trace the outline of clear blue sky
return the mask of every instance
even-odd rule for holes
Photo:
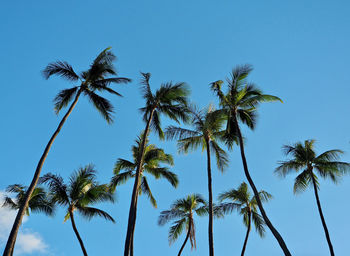
[[[78,71],[84,70],[101,50],[111,45],[118,58],[116,65],[120,75],[132,78],[134,83],[115,87],[125,98],[107,97],[112,100],[116,111],[114,124],[109,126],[84,98],[80,101],[56,140],[43,169],[43,173],[56,171],[65,177],[80,166],[95,163],[101,182],[108,182],[116,159],[120,157],[130,159],[130,148],[135,138],[144,127],[138,110],[144,103],[139,92],[139,71],[152,73],[151,86],[155,90],[162,81],[186,81],[192,88],[191,98],[202,107],[216,101],[207,84],[213,81],[225,78],[235,65],[249,63],[255,68],[250,78],[267,93],[276,95],[284,99],[284,104],[272,103],[261,107],[258,125],[255,132],[243,130],[247,138],[246,153],[251,172],[259,190],[263,189],[274,195],[274,199],[266,205],[268,215],[285,240],[293,255],[304,256],[321,256],[329,254],[312,189],[295,197],[292,192],[293,176],[281,180],[272,173],[278,160],[283,160],[281,145],[311,138],[317,139],[317,152],[338,148],[349,152],[350,131],[349,108],[350,8],[349,1],[300,0],[292,1],[262,0],[248,1],[188,1],[183,0],[171,1],[72,1],[57,1],[2,1],[0,8],[0,31],[1,35],[0,66],[2,95],[1,99],[0,154],[1,158],[0,190],[13,183],[29,183],[44,147],[63,114],[54,115],[52,100],[58,91],[73,85],[57,77],[45,82],[40,72],[50,61],[66,60]],[[140,198],[135,238],[135,255],[176,255],[185,235],[169,248],[167,240],[168,227],[158,227],[156,221],[161,210],[167,209],[174,200],[194,192],[207,196],[206,162],[204,153],[196,152],[185,156],[176,154],[176,142],[159,142],[153,134],[150,140],[176,156],[174,170],[179,175],[180,185],[176,191],[163,181],[151,181],[151,186],[158,203],[158,209],[153,209],[146,198]],[[97,218],[89,222],[77,216],[77,225],[90,255],[122,255],[132,185],[131,181],[118,189],[116,205],[100,205],[118,220],[114,225]],[[350,250],[347,215],[350,209],[348,202],[350,177],[345,177],[338,186],[322,180],[320,197],[331,236],[337,255],[348,255]],[[22,226],[25,230],[42,238],[47,247],[43,255],[81,255],[80,248],[69,222],[63,224],[64,212],[60,209],[53,219],[34,213]],[[239,255],[246,232],[240,216],[233,214],[214,223],[214,240],[216,256]],[[215,197],[221,192],[239,185],[244,179],[238,148],[230,153],[231,166],[223,176],[214,168],[213,187]],[[250,236],[246,255],[281,256],[282,252],[271,233],[267,231],[266,238],[262,239],[253,231]],[[188,245],[183,255],[208,255],[207,218],[197,219],[197,250],[191,252]],[[350,161],[347,153],[342,160]],[[164,126],[171,123],[163,119]]]

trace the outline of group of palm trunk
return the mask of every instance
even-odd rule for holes
[[[264,200],[253,181],[249,170],[244,148],[244,138],[241,131],[241,124],[247,125],[249,129],[254,129],[256,121],[256,113],[258,105],[264,102],[281,101],[278,97],[262,93],[254,84],[247,82],[247,77],[252,70],[252,66],[245,65],[234,68],[227,81],[226,90],[221,89],[225,83],[221,80],[211,83],[210,87],[219,100],[219,106],[216,110],[212,105],[205,109],[199,110],[189,102],[189,87],[184,83],[163,83],[154,93],[150,88],[150,73],[142,73],[141,88],[146,104],[141,110],[145,127],[138,140],[137,149],[133,150],[134,162],[120,160],[116,165],[114,179],[110,182],[114,187],[128,178],[134,177],[134,185],[132,191],[124,249],[124,256],[133,256],[133,250],[138,198],[141,192],[146,193],[150,198],[153,205],[155,201],[143,176],[146,171],[157,177],[162,176],[169,180],[173,186],[177,186],[177,178],[170,172],[157,166],[158,161],[171,162],[171,160],[159,150],[154,150],[154,154],[158,156],[157,160],[150,159],[148,139],[150,132],[154,132],[162,139],[177,139],[179,152],[187,152],[200,146],[206,151],[208,186],[208,204],[199,195],[193,195],[187,198],[190,211],[184,210],[182,201],[174,205],[173,214],[178,213],[188,217],[183,220],[187,228],[187,233],[185,241],[180,250],[180,255],[188,239],[195,244],[192,210],[196,209],[197,213],[206,213],[209,219],[208,226],[208,235],[209,255],[214,256],[213,221],[214,215],[219,213],[219,208],[213,205],[213,200],[212,155],[216,158],[217,168],[221,171],[228,167],[228,157],[226,151],[218,144],[223,143],[230,151],[235,145],[239,146],[244,173],[254,195],[254,209],[258,208],[263,222],[270,230],[286,256],[291,254],[285,242],[266,214],[262,203]],[[113,105],[107,100],[96,93],[105,91],[120,96],[118,92],[110,88],[111,83],[129,83],[130,79],[117,76],[113,63],[115,57],[109,47],[98,55],[88,70],[78,75],[68,63],[59,61],[49,64],[43,72],[46,79],[55,74],[81,84],[68,89],[63,90],[54,98],[56,114],[70,103],[67,113],[63,117],[56,130],[49,141],[40,159],[31,182],[18,207],[18,212],[6,245],[3,256],[9,256],[13,254],[17,234],[24,215],[28,209],[31,197],[39,181],[42,168],[53,142],[76,105],[81,95],[86,95],[108,123],[112,122]],[[339,151],[334,151],[315,157],[306,159],[306,170],[304,175],[297,180],[296,190],[305,188],[311,181],[314,187],[317,203],[332,256],[334,254],[322,212],[317,192],[318,186],[317,177],[312,173],[314,167],[322,177],[329,177],[334,180],[349,167],[346,163],[337,162],[333,165],[325,162],[337,157]],[[71,218],[74,231],[76,231],[73,214],[73,210],[77,209],[84,214],[97,214],[101,216],[102,212],[93,213],[84,205],[72,205],[68,195],[66,201],[59,199],[55,200],[69,206],[67,215]],[[280,167],[276,171],[284,175],[293,169],[298,170],[304,166],[300,162],[299,160],[282,162]],[[189,126],[189,128],[170,126],[163,131],[160,120],[163,115],[178,123]],[[56,189],[58,185],[54,181],[60,178],[51,174],[42,177],[43,182]],[[254,217],[252,211],[247,211],[246,215],[249,221],[242,256],[245,249],[250,229],[250,220]],[[169,212],[162,212],[159,223],[164,224],[170,219],[166,217]],[[301,157],[296,153],[299,145],[287,149],[287,153],[295,153],[295,157]],[[236,206],[223,205],[223,211]],[[133,171],[120,174],[121,169]],[[198,203],[202,203],[203,207],[197,207]],[[82,247],[85,256],[88,253]],[[174,240],[180,233],[175,233]]]

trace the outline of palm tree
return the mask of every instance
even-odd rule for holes
[[[206,150],[207,158],[208,191],[209,195],[209,223],[208,227],[209,245],[209,255],[214,256],[213,233],[213,207],[212,184],[211,157],[211,152],[215,153],[218,169],[223,172],[227,166],[228,160],[226,152],[218,145],[217,141],[220,140],[223,134],[221,128],[225,120],[221,111],[215,111],[211,105],[208,109],[200,111],[193,106],[188,108],[192,118],[191,122],[194,128],[193,130],[173,126],[167,127],[166,134],[167,139],[179,138],[178,145],[179,152],[187,153],[190,150],[194,150],[200,146],[201,146],[203,150]]]
[[[144,153],[143,153],[141,170],[140,171],[140,177],[141,183],[139,187],[139,192],[137,193],[136,204],[138,200],[138,195],[144,194],[147,195],[153,207],[157,208],[157,203],[151,191],[147,178],[145,174],[151,174],[155,179],[164,178],[174,187],[177,187],[178,183],[178,179],[177,175],[170,171],[169,168],[160,166],[161,163],[167,164],[173,166],[173,158],[170,154],[166,154],[163,149],[157,148],[154,144],[149,144],[149,140],[146,138]],[[117,161],[114,168],[114,175],[111,180],[111,187],[114,189],[119,185],[124,183],[130,179],[135,177],[136,170],[137,166],[137,159],[139,152],[141,149],[141,142],[143,134],[136,139],[136,145],[132,146],[132,151],[133,161],[130,161],[120,158]],[[133,255],[133,244],[134,230],[133,230],[131,243],[130,250],[130,254]],[[135,213],[135,220],[136,218],[137,210],[136,206]],[[126,170],[122,173],[121,170]]]
[[[207,214],[206,202],[201,195],[197,194],[191,194],[183,199],[179,199],[174,202],[171,206],[171,210],[162,211],[160,215],[158,220],[158,224],[162,226],[169,222],[171,220],[176,219],[171,227],[170,226],[168,239],[170,244],[177,240],[177,239],[181,234],[185,227],[187,234],[178,254],[180,256],[189,238],[191,245],[191,249],[196,248],[195,226],[194,219],[194,214],[201,216]]]
[[[180,120],[187,121],[187,114],[184,107],[187,103],[187,97],[189,93],[188,86],[184,83],[176,83],[174,84],[170,82],[161,85],[159,89],[154,93],[152,93],[149,82],[150,78],[150,73],[141,73],[142,77],[141,84],[142,82],[142,95],[146,102],[146,106],[140,109],[143,114],[143,120],[146,124],[141,141],[140,150],[138,153],[136,164],[137,163],[135,174],[135,179],[133,188],[128,220],[128,224],[124,252],[124,256],[129,256],[132,240],[132,236],[135,226],[136,216],[137,194],[139,192],[141,168],[143,164],[142,161],[146,144],[146,140],[150,131],[151,130],[155,131],[162,140],[164,136],[161,126],[160,119],[161,113],[169,117],[169,118],[178,122]]]
[[[108,100],[98,95],[95,91],[105,91],[120,96],[120,94],[109,87],[110,84],[115,83],[129,83],[131,80],[127,78],[118,77],[106,78],[110,75],[117,75],[112,62],[115,60],[114,54],[107,48],[99,54],[90,66],[89,70],[82,72],[79,76],[67,62],[58,61],[50,64],[44,69],[43,74],[46,79],[47,79],[53,75],[58,75],[70,81],[76,82],[80,81],[80,85],[60,91],[54,99],[55,111],[58,114],[62,108],[67,106],[72,101],[71,105],[59,124],[57,128],[47,144],[39,161],[33,178],[18,212],[10,234],[4,252],[4,256],[8,256],[11,255],[14,247],[17,234],[23,217],[27,208],[29,201],[38,181],[44,163],[51,147],[56,137],[60,131],[68,117],[76,105],[79,98],[82,93],[87,96],[93,104],[106,120],[110,124],[113,120],[112,116],[113,110],[113,106]]]
[[[324,230],[331,255],[333,256],[334,252],[327,226],[323,215],[320,201],[318,193],[319,187],[318,176],[326,179],[327,178],[331,179],[334,183],[337,183],[342,175],[346,173],[350,170],[350,164],[345,162],[338,161],[339,158],[343,151],[336,149],[326,151],[317,156],[314,147],[315,140],[305,140],[304,143],[300,142],[290,145],[283,146],[283,150],[286,155],[291,155],[292,159],[285,161],[280,161],[278,166],[275,171],[278,174],[284,177],[292,171],[301,172],[295,179],[294,186],[294,193],[303,192],[309,185],[313,186],[314,191],[319,213]]]
[[[246,81],[247,77],[252,70],[251,65],[245,65],[234,68],[228,81],[228,89],[226,94],[224,94],[221,88],[223,83],[221,80],[211,83],[211,88],[219,99],[222,110],[225,113],[227,122],[224,138],[229,148],[232,148],[233,144],[238,141],[240,148],[241,156],[245,175],[252,189],[260,211],[266,224],[269,228],[278,242],[283,251],[286,256],[291,256],[291,255],[282,237],[275,228],[267,216],[260,199],[258,196],[259,193],[250,175],[244,149],[243,137],[240,128],[240,122],[246,125],[251,129],[255,128],[257,112],[257,108],[260,103],[266,102],[281,101],[278,97],[264,94],[253,84]]]
[[[79,242],[84,255],[86,256],[87,254],[85,247],[76,226],[75,221],[74,212],[77,211],[84,217],[88,219],[98,216],[102,217],[114,223],[114,219],[106,212],[100,209],[92,207],[90,205],[101,202],[105,202],[107,201],[114,202],[113,194],[108,185],[104,184],[100,185],[96,180],[96,172],[92,165],[88,165],[83,168],[80,168],[70,176],[68,184],[64,183],[63,179],[61,176],[49,173],[40,178],[40,182],[48,184],[51,199],[53,203],[67,207],[67,212],[63,221],[71,220],[72,227]]]
[[[242,256],[244,255],[249,235],[251,228],[251,222],[253,221],[256,230],[261,237],[264,237],[265,231],[264,227],[265,223],[262,217],[258,212],[257,207],[257,201],[255,196],[252,197],[250,192],[249,192],[247,184],[244,181],[238,188],[237,190],[235,189],[230,190],[219,195],[219,200],[221,201],[228,200],[229,202],[222,203],[216,208],[226,214],[228,213],[232,213],[233,210],[238,210],[243,217],[243,222],[247,228],[247,231],[242,250],[241,255]],[[262,202],[268,201],[272,196],[268,193],[263,190],[259,192],[259,197]]]

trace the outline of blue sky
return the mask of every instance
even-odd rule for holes
[[[63,114],[54,115],[52,100],[59,90],[74,85],[56,77],[46,82],[39,72],[51,61],[66,60],[78,71],[84,70],[101,50],[110,46],[118,58],[116,65],[119,75],[132,78],[134,83],[115,87],[124,97],[106,96],[113,102],[116,111],[114,124],[108,126],[86,99],[81,99],[53,145],[42,172],[57,172],[66,177],[80,166],[93,162],[98,170],[101,183],[109,181],[115,161],[119,157],[130,159],[130,149],[136,137],[144,127],[138,110],[144,103],[139,92],[139,71],[152,73],[151,86],[155,90],[162,81],[186,81],[191,87],[191,99],[202,107],[217,102],[207,86],[210,82],[227,77],[235,65],[249,63],[255,67],[250,79],[267,93],[279,96],[285,102],[261,105],[258,126],[254,132],[243,130],[247,138],[246,152],[250,170],[258,188],[274,194],[274,199],[265,206],[272,222],[283,236],[293,255],[304,256],[320,256],[329,254],[312,189],[295,197],[292,192],[293,175],[282,180],[272,173],[278,161],[283,159],[281,145],[312,138],[317,139],[317,152],[338,148],[349,153],[350,131],[348,94],[350,81],[348,74],[350,56],[349,7],[348,1],[276,1],[206,1],[63,1],[1,2],[0,25],[1,38],[0,63],[2,78],[0,145],[2,168],[0,175],[0,192],[13,183],[29,183],[44,147]],[[165,182],[152,180],[150,185],[158,202],[158,209],[153,209],[145,197],[140,199],[135,238],[135,255],[176,255],[185,235],[170,247],[167,241],[168,226],[158,228],[156,221],[161,210],[167,209],[174,200],[194,192],[207,196],[206,163],[205,155],[199,151],[186,155],[177,155],[175,142],[161,142],[152,134],[151,141],[175,156],[175,170],[181,182],[176,190]],[[90,255],[122,255],[132,186],[131,182],[120,187],[117,193],[118,202],[113,205],[100,205],[118,220],[115,225],[98,219],[89,222],[77,216],[77,225]],[[58,210],[54,219],[34,214],[23,224],[23,232],[41,239],[41,251],[34,251],[31,255],[79,255],[81,252],[69,222],[63,224],[64,210]],[[346,176],[338,186],[325,181],[321,182],[320,197],[336,255],[346,255],[350,250],[350,244],[345,242],[350,224],[346,220],[346,214],[350,209],[346,200],[349,193],[350,178]],[[214,241],[216,255],[239,255],[246,230],[239,215],[233,214],[214,223]],[[238,186],[244,179],[239,153],[236,147],[230,154],[231,166],[225,173],[221,175],[214,167],[213,188],[215,197],[221,192]],[[267,231],[266,237],[262,240],[252,231],[245,255],[263,255],[280,256],[282,252],[271,233]],[[191,252],[188,245],[183,255],[208,255],[207,218],[197,219],[197,250]],[[341,160],[350,161],[348,153]],[[172,123],[163,119],[164,127]],[[30,250],[20,252],[30,255]],[[8,230],[4,223],[1,230]]]

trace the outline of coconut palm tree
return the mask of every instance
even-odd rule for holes
[[[158,224],[162,226],[172,220],[176,219],[171,227],[170,226],[168,239],[170,244],[177,240],[185,228],[187,230],[187,234],[185,239],[179,251],[178,256],[180,256],[189,238],[191,245],[191,249],[196,248],[195,226],[194,217],[195,213],[200,216],[207,214],[207,209],[206,202],[201,195],[197,194],[191,194],[184,198],[176,200],[171,206],[170,210],[162,211],[160,215],[158,220]]]
[[[247,185],[244,181],[238,188],[237,190],[235,189],[230,190],[219,195],[218,199],[222,202],[226,200],[230,202],[221,203],[217,206],[217,210],[219,210],[225,214],[232,213],[233,210],[238,210],[243,217],[243,222],[247,228],[247,231],[242,250],[241,255],[242,256],[244,255],[249,235],[251,228],[251,222],[253,221],[256,230],[261,237],[264,237],[265,231],[264,227],[265,223],[262,217],[258,212],[257,207],[257,201],[255,196],[252,197]],[[262,202],[265,202],[272,198],[270,194],[262,190],[259,193],[259,197]]]
[[[207,158],[208,191],[209,197],[209,206],[208,204],[209,218],[208,232],[209,240],[209,255],[214,256],[213,233],[213,206],[212,183],[211,156],[211,152],[215,154],[218,169],[223,172],[228,164],[228,160],[226,152],[219,146],[218,142],[221,138],[223,133],[221,129],[224,122],[225,121],[224,116],[221,111],[215,111],[212,106],[201,111],[192,106],[188,108],[191,115],[191,122],[193,126],[193,130],[173,126],[169,126],[166,130],[166,135],[167,139],[179,139],[178,144],[179,152],[186,153],[190,150],[194,150],[201,146],[203,150],[206,150]]]
[[[133,231],[135,227],[136,216],[137,194],[139,192],[141,168],[143,164],[142,161],[146,144],[146,140],[151,130],[156,132],[161,139],[165,136],[161,127],[160,117],[162,114],[177,122],[187,120],[186,106],[189,93],[188,86],[184,83],[170,83],[161,84],[160,88],[154,93],[151,90],[149,81],[151,76],[151,73],[141,73],[142,77],[141,83],[142,95],[146,102],[146,106],[140,109],[143,114],[143,120],[146,124],[141,141],[140,150],[138,153],[136,164],[137,163],[135,174],[135,179],[132,194],[128,220],[127,232],[125,241],[124,256],[129,256],[131,248],[132,238]]]
[[[138,196],[142,194],[147,195],[153,207],[157,208],[157,203],[151,191],[147,178],[146,174],[152,175],[155,179],[164,178],[174,187],[177,187],[178,183],[178,179],[177,175],[169,170],[169,168],[160,166],[162,163],[167,164],[173,166],[173,158],[170,154],[166,154],[163,149],[158,148],[153,144],[149,144],[149,140],[146,138],[144,153],[143,153],[141,170],[140,171],[140,178],[141,182],[137,196],[136,203],[138,200]],[[130,179],[135,177],[136,170],[137,166],[137,157],[141,148],[141,142],[143,135],[142,133],[136,140],[136,144],[132,148],[132,152],[133,160],[131,161],[119,158],[115,164],[114,171],[114,175],[111,180],[111,186],[114,190],[117,186],[126,182]],[[130,249],[130,254],[133,255],[133,243],[134,231],[133,229],[132,237],[132,241]],[[135,220],[136,218],[137,208],[136,206],[135,213]],[[122,169],[125,172],[121,172]]]
[[[53,75],[58,75],[70,81],[80,83],[80,85],[60,91],[54,99],[55,110],[57,114],[71,102],[72,102],[68,110],[62,119],[46,146],[37,166],[31,183],[27,191],[22,204],[20,207],[8,239],[4,252],[4,256],[8,256],[11,255],[14,248],[16,237],[23,217],[27,208],[28,203],[37,184],[44,162],[53,143],[68,117],[76,105],[81,94],[86,95],[96,108],[102,115],[108,123],[112,122],[113,105],[108,100],[98,95],[96,92],[101,92],[105,91],[117,95],[122,96],[117,92],[109,87],[113,83],[127,83],[131,81],[130,79],[121,77],[107,77],[111,75],[116,76],[117,74],[112,63],[115,59],[114,54],[107,48],[99,54],[90,66],[89,70],[82,72],[79,76],[67,62],[58,61],[50,64],[44,69],[43,74],[46,79],[47,79]]]
[[[283,146],[283,150],[286,155],[290,155],[292,158],[286,161],[280,161],[278,166],[275,171],[278,174],[283,177],[292,172],[302,172],[295,178],[294,187],[294,193],[304,192],[307,187],[311,186],[313,187],[319,213],[324,230],[331,255],[334,256],[334,250],[322,210],[318,193],[319,187],[318,177],[328,178],[335,183],[337,183],[342,175],[350,171],[350,164],[346,162],[340,162],[338,160],[343,151],[336,149],[326,151],[317,156],[314,147],[315,140],[305,140],[304,143],[298,142],[292,145],[287,145]]]
[[[36,187],[33,192],[29,201],[28,206],[25,212],[25,215],[29,216],[30,212],[42,212],[47,215],[50,216],[54,214],[54,204],[48,199],[47,194],[44,188],[40,187]],[[7,186],[6,192],[13,194],[16,194],[15,198],[10,197],[8,195],[4,197],[3,207],[9,208],[13,210],[18,210],[23,202],[27,189],[27,187],[20,184],[15,184]]]
[[[247,125],[251,129],[255,128],[257,113],[257,108],[260,103],[266,102],[281,101],[281,99],[275,96],[263,94],[254,84],[247,82],[247,77],[253,69],[250,65],[245,65],[234,68],[231,74],[231,77],[227,79],[228,82],[226,95],[222,90],[223,81],[220,80],[212,83],[211,88],[219,99],[222,110],[225,113],[227,121],[225,135],[224,134],[225,141],[229,148],[232,148],[234,143],[238,142],[240,150],[245,175],[256,198],[259,209],[264,220],[278,242],[281,248],[286,256],[291,256],[291,255],[282,237],[272,224],[268,217],[258,196],[259,192],[254,183],[249,171],[244,149],[243,136],[240,129],[240,123]]]
[[[86,256],[87,254],[85,247],[76,226],[74,212],[77,211],[84,217],[88,219],[98,216],[102,217],[114,223],[114,219],[106,212],[100,209],[89,206],[97,203],[109,201],[110,202],[114,202],[113,194],[108,185],[104,184],[100,185],[96,180],[96,172],[92,165],[88,165],[83,168],[80,168],[71,175],[68,183],[65,183],[61,176],[49,173],[40,178],[40,182],[48,184],[51,200],[54,203],[67,208],[67,212],[63,221],[71,220],[72,227],[79,242],[84,255]]]

